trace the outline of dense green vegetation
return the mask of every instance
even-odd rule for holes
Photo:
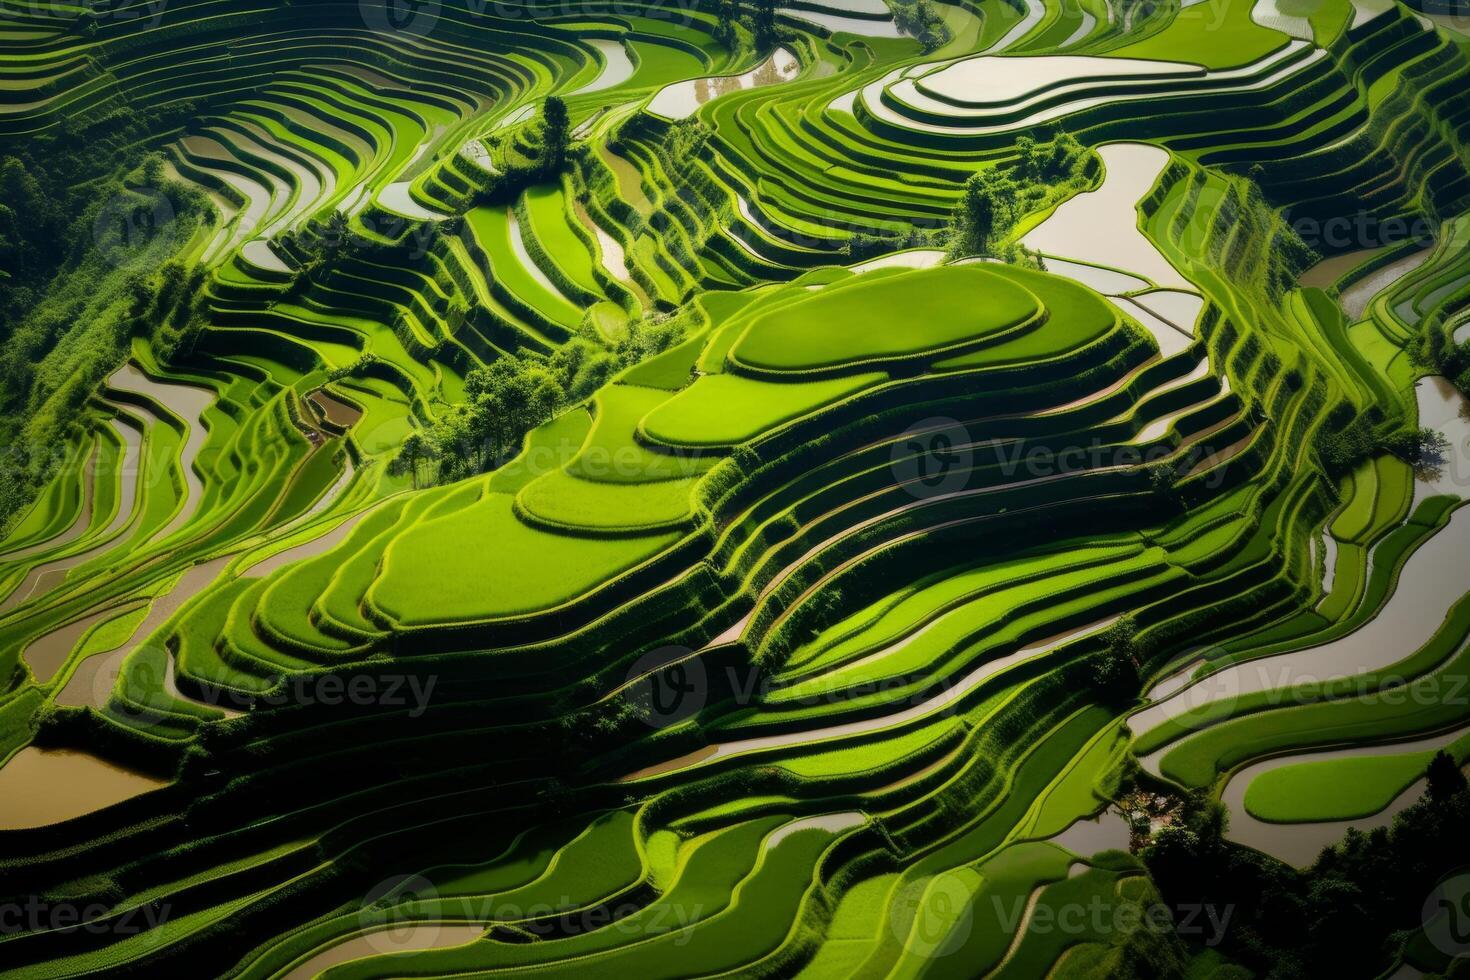
[[[1446,919],[1469,861],[1470,518],[1463,475],[1470,460],[1470,42],[1450,11],[1391,0],[1161,4],[1044,0],[419,4],[205,0],[75,7],[0,1],[0,967],[4,977],[319,976],[1310,978],[1464,974]]]

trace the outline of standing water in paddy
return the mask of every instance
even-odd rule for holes
[[[0,694],[0,878],[24,908],[101,910],[85,929],[0,917],[0,975],[364,980],[381,976],[941,978],[1178,980],[1295,974],[1353,979],[1453,973],[1455,963],[1422,909],[1441,876],[1470,865],[1469,713],[1450,696],[1420,696],[1468,671],[1470,383],[1470,199],[1459,132],[1470,66],[1452,25],[1387,0],[1203,0],[1147,4],[1076,0],[780,0],[775,4],[278,4],[180,0],[76,17],[10,3],[0,39]],[[1355,824],[1347,852],[1313,866]]]

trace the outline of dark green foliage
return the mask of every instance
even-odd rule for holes
[[[544,175],[549,176],[560,173],[565,166],[570,139],[570,126],[568,112],[564,101],[558,96],[548,96],[543,104],[541,116],[542,160]]]
[[[1470,861],[1470,790],[1452,760],[1435,763],[1430,791],[1396,818],[1392,826],[1366,833],[1350,829],[1342,842],[1325,850],[1311,869],[1299,873],[1253,850],[1225,842],[1223,821],[1197,809],[1182,826],[1158,831],[1144,853],[1145,860],[1167,903],[1204,903],[1235,910],[1221,950],[1264,976],[1283,978],[1330,976],[1376,976],[1388,967],[1421,924],[1421,909],[1434,884],[1444,875]]]
[[[754,0],[750,24],[751,33],[753,34],[757,51],[763,53],[776,46],[780,40],[780,33],[776,23],[776,6],[773,0]]]
[[[711,135],[709,128],[702,120],[692,117],[678,122],[671,127],[667,138],[666,151],[671,159],[677,161],[687,161],[701,154]]]
[[[1465,775],[1452,757],[1441,749],[1435,753],[1427,768],[1427,785],[1426,789],[1429,799],[1438,803],[1448,802],[1467,789],[1467,780]]]
[[[1450,447],[1447,438],[1433,428],[1399,429],[1380,434],[1367,414],[1352,417],[1345,425],[1333,430],[1325,427],[1319,431],[1316,442],[1318,454],[1324,468],[1331,475],[1340,475],[1350,470],[1360,462],[1381,451],[1391,453],[1420,470],[1433,471],[1442,466]]]
[[[936,233],[915,229],[906,234],[900,235],[878,235],[866,233],[858,233],[851,236],[845,244],[844,251],[849,261],[855,262],[907,249],[936,245]]]
[[[1038,144],[1033,138],[1024,136],[1015,141],[1016,161],[1009,169],[993,168],[972,174],[966,181],[959,201],[954,210],[950,251],[956,257],[974,255],[1000,255],[995,243],[1007,236],[1020,218],[1075,188],[1080,188],[1092,169],[1093,158],[1071,134],[1062,133],[1046,144]]]
[[[1092,681],[1098,691],[1108,703],[1122,705],[1129,703],[1137,696],[1139,683],[1137,660],[1137,624],[1131,616],[1123,616],[1113,623],[1102,636],[1107,648],[1093,663]]]
[[[33,289],[37,268],[0,283],[5,302],[25,305],[19,316],[4,323],[0,349],[0,445],[12,447],[0,478],[0,528],[7,526],[51,472],[57,459],[51,448],[61,445],[66,431],[82,419],[82,409],[101,380],[120,363],[131,335],[157,336],[165,352],[182,347],[198,327],[202,311],[202,274],[191,274],[170,259],[209,212],[208,200],[196,189],[172,184],[143,184],[138,181],[157,168],[140,156],[128,183],[120,178],[94,184],[89,205],[66,226],[65,237],[71,243],[52,279]],[[23,193],[31,186],[19,167],[7,167]]]
[[[633,321],[608,349],[585,337],[575,337],[547,357],[531,354],[504,357],[467,373],[465,402],[448,407],[424,434],[417,433],[401,447],[393,462],[394,473],[412,476],[415,487],[422,482],[444,482],[495,469],[515,456],[528,432],[573,405],[586,399],[618,372],[666,350],[683,340],[683,328],[675,319],[657,319],[649,322]]]
[[[163,109],[121,108],[91,121],[71,117],[51,131],[10,147],[0,161],[0,271],[0,343],[6,343],[19,322],[41,301],[64,263],[73,262],[92,235],[83,218],[99,202],[116,194],[116,176],[141,167],[138,183],[161,187],[162,163],[158,157],[145,164],[149,135],[166,131],[198,113],[193,102],[180,102]]]
[[[0,268],[6,272],[0,283],[0,326],[14,318],[25,306],[46,273],[62,253],[63,241],[62,208],[49,194],[23,161],[15,156],[6,156],[0,163]]]
[[[144,332],[153,331],[158,339],[157,350],[162,358],[169,359],[189,348],[203,326],[206,303],[204,291],[206,272],[203,266],[196,265],[190,270],[177,260],[166,263],[155,278],[154,292],[148,305],[134,313],[135,320]],[[138,285],[135,279],[130,285],[136,289]]]
[[[1320,460],[1329,474],[1339,475],[1348,471],[1372,453],[1375,441],[1372,427],[1366,419],[1360,416],[1354,418],[1346,425],[1336,431],[1318,430],[1317,447]]]
[[[733,51],[739,47],[739,35],[737,30],[738,16],[738,9],[734,0],[716,0],[715,9],[716,21],[712,36],[721,46]]]
[[[422,477],[421,475],[424,465],[432,460],[433,453],[427,440],[421,432],[414,431],[407,436],[389,466],[390,475],[410,474],[415,488],[419,487]]]
[[[1384,442],[1384,448],[1413,466],[1435,468],[1442,465],[1450,448],[1450,444],[1447,438],[1437,430],[1427,427],[1421,427],[1413,430],[1401,430],[1390,435]]]
[[[469,205],[493,205],[514,202],[530,187],[558,180],[574,155],[569,114],[564,100],[557,96],[548,96],[543,103],[536,123],[517,125],[486,139],[495,172],[484,177],[482,183],[466,194]],[[445,234],[457,234],[457,226],[449,225],[440,230]]]
[[[967,255],[984,254],[1001,227],[1008,227],[1013,219],[1012,208],[1014,200],[1013,188],[1009,179],[995,171],[985,171],[972,175],[966,182],[962,198],[955,212],[955,235],[951,249],[957,254]]]
[[[802,612],[807,624],[807,640],[814,639],[823,629],[835,622],[839,618],[843,603],[843,596],[840,588],[830,585],[821,588],[803,607]]]
[[[1455,344],[1437,325],[1429,327],[1409,350],[1411,358],[1416,365],[1448,377],[1462,393],[1470,392],[1470,341]],[[1426,317],[1423,322],[1427,325],[1434,321]]]
[[[950,40],[950,31],[939,15],[930,0],[895,0],[892,6],[895,21],[900,30],[919,41],[925,51],[932,51]]]

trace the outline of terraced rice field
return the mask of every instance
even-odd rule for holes
[[[1470,848],[1470,377],[1470,28],[1441,0],[1184,0],[795,0],[791,3],[243,3],[233,0],[77,5],[0,1],[0,650],[0,974],[6,977],[1167,978],[1464,976],[1470,948],[1456,929]]]

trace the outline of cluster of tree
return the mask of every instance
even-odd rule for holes
[[[0,469],[0,530],[11,524],[59,462],[52,448],[60,446],[99,383],[122,360],[129,336],[158,336],[164,348],[177,346],[199,323],[201,281],[168,261],[210,211],[203,193],[162,180],[161,160],[141,161],[132,171],[91,184],[89,205],[65,224],[62,236],[68,244],[48,273],[45,262],[22,264],[20,275],[6,280],[5,301],[13,305],[0,337],[0,444],[8,460]],[[6,165],[22,197],[46,188],[29,166]],[[134,210],[166,217],[165,227],[140,226],[119,237],[119,224],[126,225]]]
[[[0,159],[0,340],[4,339],[43,296],[63,264],[74,260],[91,236],[78,221],[99,199],[112,193],[111,179],[138,167],[145,160],[150,134],[170,130],[195,114],[195,104],[185,102],[160,110],[121,109],[90,120],[69,118],[45,133],[6,148]]]
[[[951,34],[948,27],[940,16],[931,0],[893,0],[891,6],[895,21],[900,30],[919,41],[926,52],[932,51],[949,41]]]
[[[7,156],[0,163],[0,330],[4,330],[28,304],[47,275],[55,269],[56,260],[65,253],[62,236],[65,229],[62,205],[53,199],[34,172],[19,157]]]
[[[1231,910],[1230,924],[1223,935],[1219,950],[1268,980],[1346,976],[1377,976],[1388,968],[1421,925],[1423,905],[1440,877],[1470,862],[1470,788],[1455,761],[1441,751],[1430,764],[1425,795],[1396,818],[1391,826],[1366,833],[1350,829],[1342,842],[1325,850],[1310,869],[1301,873],[1254,850],[1226,841],[1226,814],[1220,804],[1191,799],[1185,819],[1154,834],[1142,855],[1166,902],[1172,906],[1198,905]]]
[[[507,356],[468,372],[463,402],[446,408],[428,429],[409,434],[390,466],[395,475],[410,475],[415,487],[451,481],[494,469],[511,459],[519,450],[526,434],[572,405],[584,401],[620,371],[669,348],[684,338],[683,327],[672,318],[632,323],[610,347],[585,336],[576,337],[548,356],[531,353]]]
[[[543,102],[540,127],[541,149],[540,166],[544,178],[559,174],[565,168],[570,140],[569,114],[564,101],[558,96],[549,96]]]
[[[1137,623],[1131,615],[1124,615],[1115,621],[1103,634],[1104,650],[1093,663],[1092,681],[1097,691],[1107,703],[1117,706],[1125,706],[1135,700],[1139,693],[1140,678],[1137,651]]]
[[[178,260],[170,260],[153,276],[134,275],[127,283],[131,297],[130,313],[139,331],[152,331],[155,337],[155,351],[162,359],[169,360],[190,347],[204,325],[207,300],[205,292],[206,272],[204,265],[186,266]]]
[[[682,163],[696,158],[701,155],[712,134],[708,125],[701,119],[691,117],[671,125],[664,139],[664,151],[671,160]]]
[[[1020,218],[1047,205],[1083,185],[1093,171],[1093,156],[1070,134],[1063,132],[1047,143],[1039,144],[1031,137],[1020,137],[1015,144],[1016,162],[1007,168],[995,167],[977,172],[966,180],[960,200],[954,209],[950,250],[955,257],[977,255],[999,255],[998,243],[1005,239]]]
[[[1317,449],[1320,460],[1328,473],[1335,476],[1348,472],[1363,460],[1385,451],[1393,454],[1424,474],[1434,474],[1444,464],[1451,444],[1439,430],[1427,427],[1396,429],[1385,434],[1378,429],[1368,415],[1358,415],[1339,428],[1318,430]]]
[[[499,169],[495,176],[473,196],[478,204],[499,203],[513,200],[529,187],[554,179],[565,170],[571,153],[572,141],[569,114],[564,100],[557,96],[548,96],[542,104],[537,125],[524,132],[515,127],[497,145],[492,155],[496,159]],[[526,145],[516,145],[523,137],[530,137]]]
[[[782,37],[776,22],[776,6],[774,0],[751,0],[749,12],[743,12],[739,0],[716,0],[713,38],[729,51],[738,51],[742,46],[740,27],[744,28],[753,38],[754,46],[757,52],[766,52],[777,45]]]
[[[937,240],[942,240],[944,233],[915,228],[902,235],[886,235],[861,232],[853,235],[847,240],[844,250],[850,262],[856,262],[901,250],[935,245]]]
[[[735,51],[741,46],[737,26],[739,19],[738,7],[735,0],[715,0],[715,24],[712,35],[716,42],[728,50]]]
[[[1426,317],[1427,330],[1411,352],[1414,362],[1450,379],[1462,393],[1470,394],[1470,340],[1456,344],[1434,322],[1434,318]]]

